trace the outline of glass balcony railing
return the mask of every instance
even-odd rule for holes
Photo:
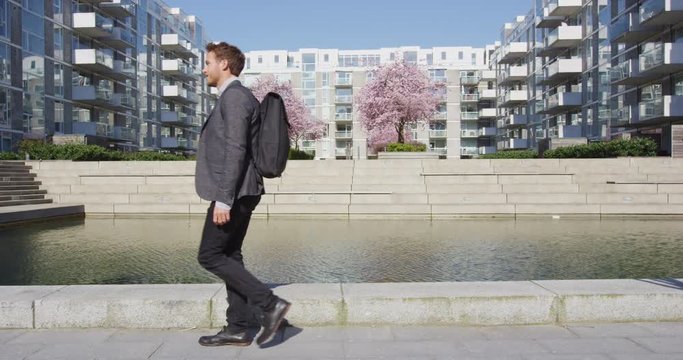
[[[641,54],[639,58],[640,66],[640,71],[645,72],[658,66],[661,66],[664,62],[664,43],[656,43],[651,49]]]
[[[478,85],[480,78],[479,76],[461,76],[460,79],[460,83],[464,85]]]
[[[466,130],[461,130],[461,137],[464,138],[475,138],[479,136],[479,134],[478,129],[464,129]]]
[[[639,105],[639,111],[640,121],[645,120],[653,118],[660,117],[664,115],[664,102],[662,97],[651,100],[642,102]]]
[[[352,85],[352,77],[350,76],[338,76],[335,81],[335,84],[338,85]]]
[[[445,147],[433,147],[435,148],[430,148],[429,151],[431,153],[442,155],[447,155],[447,148]]]
[[[335,133],[335,137],[338,138],[352,138],[352,131],[336,131]]]
[[[479,112],[477,111],[469,111],[465,112],[461,112],[461,119],[464,120],[478,120],[479,116]]]
[[[639,11],[640,19],[640,23],[645,23],[666,11],[666,0],[650,0],[641,4]]]
[[[131,128],[125,127],[115,126],[114,129],[113,133],[113,137],[119,139],[129,141],[133,141],[133,142],[137,140],[137,134],[136,130]]]
[[[335,102],[338,103],[352,103],[353,101],[353,96],[351,95],[339,95],[335,96]]]
[[[443,120],[447,119],[447,113],[445,112],[436,112],[432,117],[432,119],[439,120]]]
[[[353,120],[353,114],[351,113],[335,113],[335,120],[344,121],[349,121]]]
[[[464,93],[462,94],[461,95],[461,102],[477,102],[479,99],[479,94],[477,93]]]
[[[433,138],[437,138],[438,137],[440,138],[447,137],[447,130],[443,129],[444,130],[436,130],[430,129],[429,132],[429,136]]]

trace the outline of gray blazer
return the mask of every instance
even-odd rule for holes
[[[236,80],[229,84],[218,100],[202,129],[200,137],[196,163],[195,184],[197,194],[204,200],[222,202],[232,207],[236,200],[245,196],[264,194],[263,180],[256,170],[252,156],[256,144],[251,143],[256,137],[260,126],[259,103],[250,90],[243,86],[240,81]]]

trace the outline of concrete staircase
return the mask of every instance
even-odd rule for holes
[[[683,159],[659,158],[620,158],[616,159],[578,159],[482,160],[376,160],[354,161],[291,161],[282,179],[266,179],[266,194],[254,213],[261,216],[322,216],[360,218],[404,216],[424,218],[471,216],[499,216],[506,217],[562,215],[600,216],[617,215],[683,215]],[[84,204],[86,212],[92,214],[203,214],[209,203],[198,198],[194,188],[194,162],[72,162],[44,161],[31,163],[48,192],[48,197],[61,204]]]
[[[30,172],[32,166],[27,166],[24,162],[6,161],[0,161],[0,207],[42,204],[52,203],[52,199],[46,199],[47,191],[39,188],[41,182],[36,180],[36,175]]]

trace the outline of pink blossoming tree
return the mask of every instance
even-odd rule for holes
[[[267,74],[258,78],[250,87],[255,97],[261,102],[268,92],[273,92],[277,93],[283,98],[290,126],[289,133],[290,139],[294,144],[297,150],[299,140],[315,140],[319,139],[324,135],[325,123],[314,117],[306,106],[302,98],[295,93],[290,82],[279,82],[272,74]]]
[[[357,96],[355,102],[362,126],[368,134],[372,143],[374,137],[387,137],[386,132],[392,130],[395,138],[399,143],[405,143],[407,130],[413,125],[423,121],[428,121],[436,111],[440,100],[436,92],[439,86],[433,83],[427,74],[417,66],[403,62],[396,62],[381,66],[377,70],[376,77],[363,87]]]

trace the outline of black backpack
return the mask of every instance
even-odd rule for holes
[[[266,178],[273,178],[280,177],[285,169],[288,158],[290,145],[289,132],[290,126],[286,112],[284,101],[280,95],[273,92],[269,92],[260,103],[260,110],[261,122],[255,147],[254,162],[256,169],[260,175]]]

